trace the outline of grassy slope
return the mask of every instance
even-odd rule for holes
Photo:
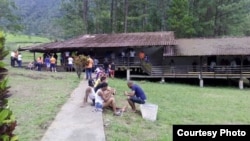
[[[104,118],[105,125],[107,123],[106,130],[107,140],[111,141],[120,140],[124,141],[149,140],[172,140],[172,125],[175,124],[250,124],[249,101],[250,96],[249,93],[249,89],[241,90],[234,88],[224,88],[220,87],[200,88],[198,86],[194,86],[175,84],[162,84],[146,82],[136,82],[146,91],[148,98],[148,102],[156,104],[159,106],[157,118],[157,121],[153,122],[147,121],[141,118],[142,115],[129,112],[124,113],[122,117],[113,117],[111,111],[105,111]],[[109,80],[109,85],[118,89],[117,100],[118,106],[122,106],[126,104],[123,92],[128,89],[124,80]]]
[[[105,131],[108,141],[119,140],[126,141],[149,140],[172,140],[172,125],[175,124],[246,124],[250,124],[249,101],[249,89],[240,90],[236,88],[211,87],[200,88],[197,86],[192,86],[180,84],[171,84],[167,83],[163,84],[147,82],[140,81],[142,82],[136,82],[146,91],[148,98],[148,102],[156,104],[159,106],[157,121],[153,122],[147,121],[141,118],[141,114],[137,113],[125,112],[122,117],[114,117],[111,110],[105,110],[104,115]],[[18,123],[19,123],[16,132],[20,136],[21,140],[30,141],[39,140],[45,131],[46,128],[51,120],[56,114],[60,106],[67,100],[69,92],[72,92],[79,82],[75,73],[55,73],[31,71],[15,68],[9,68],[10,71],[9,82],[13,96],[10,99],[10,105],[17,117]],[[117,93],[116,97],[118,106],[120,107],[126,105],[125,97],[122,92],[128,90],[125,80],[115,79],[109,79],[109,84],[117,89]]]
[[[31,46],[31,45],[43,43],[50,42],[52,41],[47,38],[35,36],[20,35],[16,35],[10,34],[7,33],[6,36],[6,49],[9,50],[15,50],[19,47]]]
[[[19,136],[20,141],[39,141],[45,132],[50,123],[56,115],[60,109],[61,105],[65,103],[68,98],[73,90],[78,86],[79,80],[75,73],[63,73],[41,72],[15,68],[9,68],[9,84],[11,87],[9,92],[13,95],[9,99],[10,106],[13,110],[15,117],[16,115],[18,125],[14,133]]]
[[[45,42],[50,42],[50,40],[46,38],[42,37],[34,36],[20,35],[6,34],[6,38],[7,42],[12,43],[31,43],[42,42],[40,43]]]

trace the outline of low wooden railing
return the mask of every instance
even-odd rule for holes
[[[205,75],[250,75],[250,66],[247,66],[245,65],[241,67],[241,66],[232,67],[230,66],[217,66],[213,68],[211,68],[208,66],[199,67],[201,66],[182,65],[177,65],[175,66],[164,66],[163,69],[163,74],[161,75],[171,75],[185,74],[196,75],[194,74],[200,75],[198,74]]]

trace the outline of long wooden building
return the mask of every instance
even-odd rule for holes
[[[63,41],[42,44],[28,47],[20,48],[20,51],[28,50],[31,52],[43,52],[41,53],[49,52],[53,53],[76,52],[81,54],[90,55],[100,60],[100,66],[104,58],[115,61],[118,70],[130,70],[142,72],[143,73],[128,73],[128,79],[139,78],[161,78],[163,82],[165,78],[196,78],[200,80],[200,86],[203,86],[203,80],[208,78],[213,79],[239,79],[239,88],[243,88],[243,79],[250,79],[250,37],[235,37],[211,38],[175,39],[174,32],[153,32],[131,33],[109,34],[102,34],[84,35],[71,39]],[[149,60],[139,60],[138,55],[142,50]],[[136,56],[131,58],[129,53],[132,49],[135,52]],[[121,56],[122,51],[126,53],[125,57]]]

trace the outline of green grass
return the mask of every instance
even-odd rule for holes
[[[249,101],[250,97],[249,93],[249,89],[241,90],[234,88],[213,87],[201,88],[197,86],[193,86],[177,84],[167,84],[154,83],[143,81],[137,82],[144,90],[147,94],[149,104],[150,103],[156,104],[159,106],[157,120],[153,122],[142,119],[140,113],[125,112],[122,117],[114,117],[108,109],[104,113],[104,124],[107,124],[105,131],[108,141],[130,141],[143,140],[147,141],[154,140],[161,141],[172,140],[172,125],[175,124],[250,124]],[[118,92],[116,96],[118,106],[120,107],[126,104],[125,97],[122,92],[130,90],[126,87],[126,81],[115,79],[113,80],[109,79],[109,85],[116,88]]]
[[[154,140],[159,141],[172,141],[172,124],[250,124],[249,101],[249,89],[241,90],[237,88],[209,87],[201,88],[197,86],[192,86],[181,84],[171,84],[167,83],[163,84],[144,81],[137,81],[136,83],[140,85],[144,89],[147,94],[148,102],[156,104],[159,106],[157,117],[157,120],[153,122],[143,119],[140,113],[134,113],[130,112],[130,106],[128,112],[124,113],[122,117],[117,117],[113,115],[111,110],[104,110],[103,114],[105,127],[105,133],[108,141],[135,141],[139,140],[148,141]],[[62,73],[64,72],[55,73],[31,71],[14,68],[9,68],[10,74],[9,79],[9,83],[11,87],[11,92],[13,95],[10,99],[10,106],[17,118],[18,124],[15,132],[20,138],[20,140],[31,141],[40,140],[45,131],[59,110],[62,104],[65,102],[69,95],[79,83],[75,73]],[[117,89],[117,93],[116,98],[118,107],[121,107],[127,104],[123,92],[128,90],[125,80],[119,79],[109,79],[109,85]]]
[[[42,37],[36,36],[19,35],[18,34],[14,35],[15,34],[10,34],[6,33],[5,35],[6,41],[6,49],[9,50],[16,50],[20,47],[24,47],[34,45],[43,43],[52,42],[50,39]]]
[[[5,34],[6,42],[5,46],[6,50],[12,51],[16,50],[20,47],[27,47],[29,46],[36,45],[44,43],[50,42],[52,41],[47,38],[35,36],[20,35],[8,34],[9,33]],[[34,60],[34,54],[27,51],[23,51],[21,52],[23,57],[23,62],[30,62]],[[10,52],[6,58],[5,56],[5,63],[9,64]],[[41,56],[43,55],[40,53],[36,53],[36,57]]]
[[[12,95],[9,99],[9,104],[15,115],[17,120],[17,126],[14,133],[18,135],[20,141],[37,141],[41,139],[41,138],[61,107],[69,97],[71,93],[79,84],[79,80],[75,73],[59,73],[43,72],[33,71],[15,68],[9,68],[9,84],[11,87],[10,92]]]
[[[41,43],[45,42],[49,42],[52,41],[47,38],[36,36],[20,35],[16,34],[18,35],[10,34],[6,34],[6,39],[7,43],[35,43],[39,42]]]

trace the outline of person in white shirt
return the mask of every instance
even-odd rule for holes
[[[135,53],[134,49],[131,49],[129,53],[130,53],[130,64],[134,64]]]
[[[20,67],[21,69],[22,65],[22,57],[21,53],[18,53],[17,61],[18,63],[18,67]]]
[[[15,65],[15,52],[13,51],[11,51],[11,66],[14,67]]]
[[[65,52],[65,56],[67,59],[70,55],[70,52],[68,51]]]
[[[73,59],[70,55],[68,58],[68,71],[71,71],[69,72],[73,71]]]
[[[126,55],[124,50],[122,50],[121,55],[121,61],[124,65],[125,63],[125,55]]]

